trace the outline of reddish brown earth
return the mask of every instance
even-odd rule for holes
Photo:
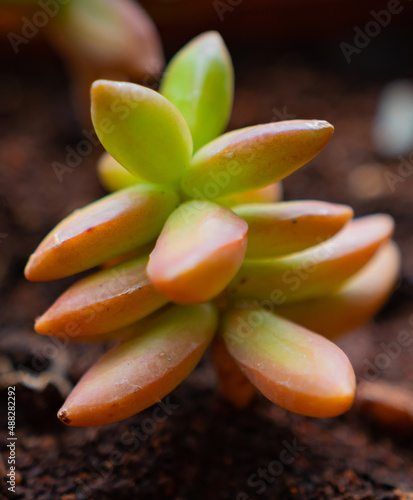
[[[103,194],[93,168],[101,150],[96,147],[60,183],[52,169],[53,161],[65,162],[66,146],[75,148],[83,138],[71,112],[67,79],[59,62],[47,52],[28,47],[27,52],[3,62],[0,80],[0,283],[0,371],[14,370],[26,373],[27,382],[16,386],[18,487],[11,498],[22,499],[163,499],[190,500],[215,499],[323,499],[392,500],[413,498],[413,424],[402,429],[398,423],[381,425],[358,406],[340,418],[319,420],[293,415],[260,398],[249,410],[235,411],[215,397],[214,377],[208,357],[170,397],[166,420],[156,423],[152,408],[119,424],[89,429],[64,427],[55,416],[69,382],[73,384],[106,347],[101,345],[56,347],[50,339],[37,336],[32,330],[33,317],[43,312],[71,280],[42,284],[27,283],[22,276],[25,261],[42,238],[63,216]],[[374,321],[342,339],[340,343],[349,356],[362,382],[367,368],[402,331],[413,333],[412,310],[413,286],[413,175],[397,185],[393,193],[384,181],[384,170],[397,171],[398,161],[383,161],[375,152],[370,140],[370,130],[379,92],[386,82],[400,76],[413,76],[406,54],[412,52],[401,39],[383,37],[348,67],[336,46],[309,48],[308,53],[277,54],[272,49],[265,53],[235,53],[237,89],[231,128],[269,121],[281,116],[328,119],[337,127],[331,143],[315,160],[285,181],[285,199],[312,198],[351,204],[359,215],[378,211],[391,213],[397,221],[396,238],[401,247],[404,261],[401,283],[387,306]],[[406,347],[375,376],[407,391],[408,397],[413,398],[413,347]],[[0,412],[2,452],[5,459],[6,417],[5,394],[3,389]],[[26,387],[34,380],[33,371],[41,371],[44,389]],[[395,50],[386,53],[378,50],[396,43]],[[1,485],[0,498],[8,498],[7,488]],[[376,166],[366,172],[359,166],[371,163]],[[279,459],[288,456],[289,464],[282,465]]]

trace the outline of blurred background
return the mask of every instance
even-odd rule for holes
[[[146,15],[132,0],[2,1],[0,7],[0,384],[2,399],[0,412],[2,452],[6,436],[5,388],[17,385],[18,485],[14,498],[73,500],[77,498],[115,499],[207,499],[412,499],[413,492],[413,346],[404,347],[396,357],[388,354],[400,331],[413,334],[413,9],[411,0],[368,1],[332,0],[142,0]],[[260,399],[252,409],[234,413],[214,396],[214,375],[207,358],[170,398],[180,408],[135,446],[125,443],[124,435],[150,415],[150,409],[121,423],[95,429],[67,428],[54,417],[69,389],[106,347],[101,345],[62,345],[33,333],[33,321],[71,282],[71,278],[43,284],[24,281],[23,266],[42,238],[67,214],[105,194],[96,174],[96,162],[103,150],[94,140],[88,113],[88,91],[91,80],[101,77],[128,79],[156,88],[163,65],[179,48],[197,34],[212,29],[221,32],[234,60],[236,80],[235,101],[229,129],[293,118],[328,119],[336,128],[330,144],[311,162],[284,182],[284,199],[317,199],[353,205],[357,216],[377,212],[389,212],[396,220],[395,239],[402,249],[403,267],[399,285],[387,306],[374,321],[338,341],[354,365],[359,381],[375,382],[380,406],[365,403],[362,397],[349,413],[337,419],[317,420],[290,414]],[[264,481],[264,489],[252,485],[251,476],[278,456],[286,442],[295,441],[306,449],[272,481]],[[114,450],[123,456],[119,467],[108,459]],[[56,175],[56,163],[67,167],[61,175]],[[0,492],[8,498],[4,483]]]

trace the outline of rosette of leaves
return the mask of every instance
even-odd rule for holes
[[[159,93],[139,85],[110,81],[96,81],[92,87],[92,120],[106,152],[100,164],[100,176],[113,193],[65,218],[43,241],[27,263],[26,275],[29,280],[53,280],[98,266],[102,267],[69,287],[35,323],[36,332],[76,340],[117,340],[116,344],[83,376],[59,412],[59,418],[67,424],[82,426],[100,425],[120,420],[149,407],[173,390],[194,368],[211,342],[222,394],[239,407],[250,403],[253,386],[275,403],[294,412],[317,417],[340,415],[352,405],[355,389],[355,376],[347,356],[329,339],[366,321],[383,304],[395,284],[399,269],[399,251],[390,240],[394,222],[388,215],[373,215],[352,220],[353,210],[347,206],[310,200],[281,202],[278,182],[312,159],[329,142],[334,127],[321,120],[297,120],[257,125],[219,135],[227,125],[233,98],[233,72],[230,57],[220,36],[212,31],[195,38],[172,59],[162,80]]]

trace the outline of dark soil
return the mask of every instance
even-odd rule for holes
[[[33,499],[169,499],[184,500],[221,499],[325,499],[392,500],[413,498],[413,427],[400,434],[397,425],[387,426],[370,419],[358,406],[340,418],[319,420],[293,415],[260,398],[249,410],[235,411],[214,396],[214,377],[208,357],[182,385],[171,394],[166,421],[155,422],[153,408],[118,424],[89,429],[64,427],[55,416],[67,389],[106,348],[100,345],[59,345],[32,332],[33,317],[43,312],[71,280],[42,284],[27,283],[22,276],[25,261],[46,233],[65,215],[104,194],[93,169],[101,150],[96,148],[59,182],[51,166],[55,160],[64,164],[68,146],[74,148],[85,138],[75,121],[70,106],[68,82],[60,63],[43,48],[29,48],[25,54],[5,62],[0,77],[0,300],[0,373],[11,363],[18,376],[24,374],[23,383],[16,383],[17,426],[17,492],[13,494],[2,484],[0,498]],[[403,252],[403,276],[398,290],[376,320],[339,341],[351,359],[362,382],[367,362],[375,363],[376,356],[404,330],[412,333],[413,261],[413,176],[398,185],[393,193],[383,181],[383,169],[397,171],[398,161],[384,161],[376,154],[370,140],[370,130],[380,90],[386,82],[400,76],[409,76],[402,63],[397,66],[397,49],[380,70],[363,55],[363,64],[348,66],[328,49],[312,48],[307,53],[282,55],[272,53],[236,54],[237,89],[231,129],[277,119],[281,116],[326,119],[336,126],[336,135],[324,151],[311,163],[285,181],[285,199],[312,198],[351,204],[359,215],[378,211],[393,214],[397,225],[395,237]],[[413,393],[413,347],[408,347],[377,374],[378,380],[384,380]],[[3,389],[0,413],[2,451],[6,459],[6,393]],[[294,460],[284,466],[280,461],[292,447]],[[367,178],[360,166],[374,163]],[[379,183],[372,196],[369,183]],[[36,377],[39,371],[44,375],[41,382]],[[374,62],[374,47],[369,53]]]

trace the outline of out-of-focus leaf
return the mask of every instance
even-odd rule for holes
[[[132,186],[142,181],[142,179],[132,174],[105,151],[101,156],[98,162],[97,167],[99,178],[102,184],[109,192],[116,191]]]
[[[223,398],[237,408],[246,408],[252,401],[256,393],[255,388],[248,379],[242,372],[229,352],[221,336],[216,336],[213,341],[212,346],[212,357],[218,377],[218,391]]]
[[[83,64],[87,63],[103,74],[118,73],[139,79],[158,74],[162,69],[164,62],[160,39],[155,26],[146,12],[137,2],[130,0],[71,0],[59,6],[57,15],[53,17],[47,27],[47,31],[55,44],[74,65],[78,62]]]
[[[357,273],[342,285],[336,293],[321,297],[291,304],[287,303],[275,308],[276,313],[312,330],[332,339],[363,324],[380,310],[392,292],[400,274],[400,267],[401,263],[400,252],[395,242],[389,242],[382,245],[368,263]]]
[[[245,260],[235,278],[228,286],[228,296],[235,298],[240,298],[266,300],[276,305],[281,305],[287,302],[294,302],[324,295],[337,291],[341,284],[361,269],[371,258],[380,246],[392,236],[394,224],[390,216],[382,214],[377,214],[352,220],[337,234],[325,242],[302,252],[285,257],[271,259]]]

